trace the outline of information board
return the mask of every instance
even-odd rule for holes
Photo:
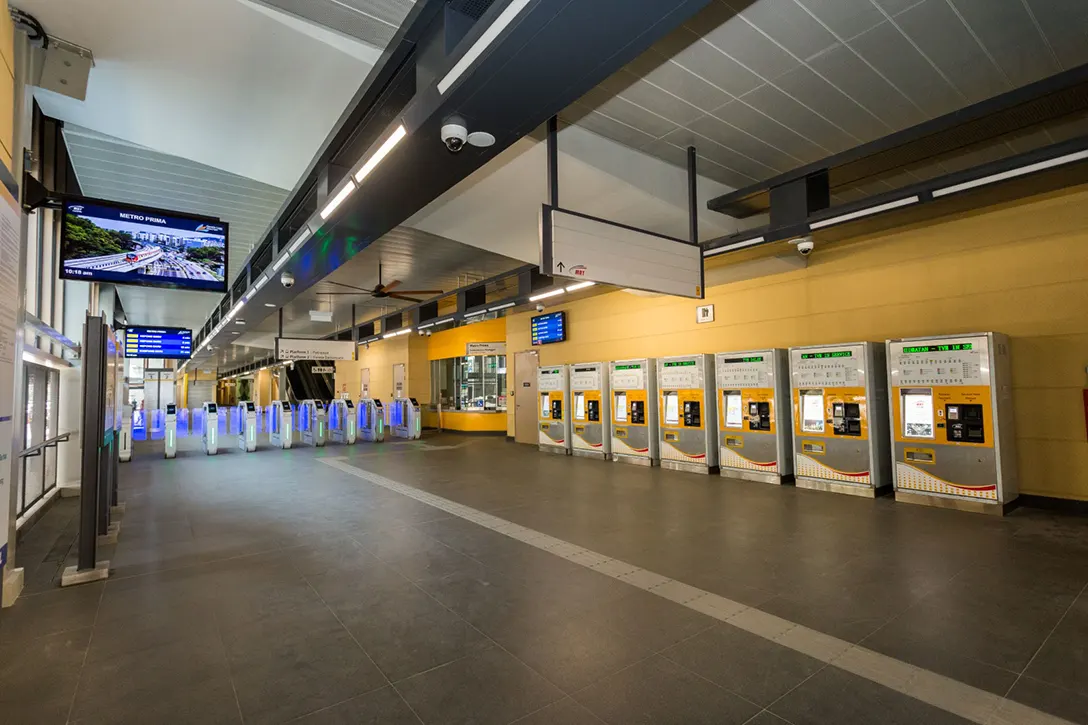
[[[566,340],[566,313],[561,311],[532,317],[531,324],[532,346],[562,342]]]
[[[159,327],[128,327],[124,333],[124,354],[126,358],[190,359],[192,351],[192,331],[185,328]]]

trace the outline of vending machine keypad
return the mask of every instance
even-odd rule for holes
[[[979,404],[946,404],[945,415],[947,423],[946,432],[947,440],[951,442],[985,443],[985,430],[983,406]]]
[[[642,425],[646,424],[645,413],[645,401],[631,401],[630,406],[630,422],[633,424]]]
[[[551,416],[553,420],[562,420],[562,400],[557,399],[551,401]]]
[[[770,402],[749,402],[749,430],[756,431],[771,431],[770,410]]]
[[[834,435],[860,437],[862,433],[860,403],[834,403],[832,409],[833,414],[832,419]]]
[[[684,401],[684,427],[701,427],[701,403],[698,401]]]
[[[600,401],[596,400],[589,400],[586,404],[587,408],[586,413],[588,421],[593,422],[600,422]]]

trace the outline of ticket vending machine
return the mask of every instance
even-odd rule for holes
[[[412,440],[421,438],[421,409],[415,398],[396,398],[392,404],[390,427],[394,437]]]
[[[124,462],[130,461],[132,452],[132,418],[133,410],[131,405],[126,404],[123,407],[118,451],[119,455],[119,461]]]
[[[578,363],[570,366],[570,384],[572,400],[572,454],[578,456],[608,459],[611,452],[611,441],[609,381],[608,370],[604,363]]]
[[[208,455],[216,455],[218,451],[219,416],[218,406],[214,403],[207,402],[203,404],[204,423],[202,434],[202,449]]]
[[[326,410],[321,400],[305,400],[302,404],[301,424],[303,443],[317,447],[323,447],[326,441],[327,429]]]
[[[246,452],[256,451],[257,416],[255,404],[251,401],[240,402],[236,407],[239,426],[237,444],[239,450]]]
[[[350,399],[334,399],[330,405],[329,435],[332,441],[347,444],[355,444],[357,437],[357,423],[354,406]]]
[[[656,359],[621,360],[609,363],[609,382],[611,394],[611,456],[613,461],[649,466],[654,465],[659,461],[657,408]]]
[[[1018,478],[1013,424],[1008,337],[997,332],[887,341],[888,370],[891,389],[891,415],[894,483],[896,500],[999,514],[1018,496]]]
[[[293,438],[292,413],[290,401],[273,401],[270,407],[268,424],[269,430],[269,441],[272,446],[283,449],[291,449]]]
[[[569,376],[569,368],[565,365],[538,368],[538,446],[541,451],[566,455],[570,454],[572,446]]]
[[[892,485],[889,452],[886,364],[884,345],[870,342],[790,348],[791,391],[794,414],[793,427],[795,483],[800,487],[872,497],[885,491]]]
[[[168,403],[165,407],[165,422],[164,441],[165,459],[172,459],[176,457],[177,447],[177,405]]]
[[[792,419],[789,401],[788,352],[784,348],[720,353],[715,356],[721,476],[779,484],[793,478]]]
[[[718,473],[717,407],[714,383],[714,356],[706,353],[685,356],[661,358],[657,360],[657,376],[659,388],[659,433],[660,465],[670,469],[701,473]]]
[[[364,398],[359,401],[358,408],[358,425],[359,435],[364,441],[377,442],[384,441],[385,433],[384,411],[381,401],[377,399]]]

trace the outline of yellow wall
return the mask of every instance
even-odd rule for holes
[[[437,360],[466,356],[467,343],[488,342],[506,342],[506,322],[502,318],[475,323],[435,333],[427,339],[428,343],[428,359]]]
[[[807,269],[709,288],[704,302],[667,297],[640,297],[619,291],[567,305],[549,305],[549,310],[568,309],[568,342],[539,347],[541,365],[635,357],[734,350],[938,334],[995,331],[1010,335],[1021,492],[1088,501],[1088,447],[1082,398],[1088,362],[1088,185],[1069,190],[818,248]],[[529,312],[508,317],[508,355],[530,349]],[[696,325],[694,311],[698,304],[715,304],[715,323]],[[513,401],[508,401],[508,434],[513,435]]]
[[[416,395],[411,386],[411,370],[409,364],[409,346],[419,338],[415,335],[404,335],[384,340],[380,340],[370,344],[370,348],[358,347],[358,361],[340,361],[336,363],[335,383],[337,391],[341,391],[345,382],[352,399],[358,398],[360,391],[360,369],[370,368],[370,390],[373,397],[386,401],[392,399],[393,385],[392,369],[394,364],[402,363],[406,364],[406,383],[409,387],[405,394]]]
[[[12,171],[14,107],[14,67],[13,54],[14,26],[10,16],[8,0],[0,0],[0,160]]]

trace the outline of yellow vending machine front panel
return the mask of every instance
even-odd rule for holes
[[[539,424],[538,441],[540,451],[569,454],[571,447],[571,417],[569,387],[568,366],[561,366],[542,367],[538,368],[538,420]]]
[[[701,473],[718,473],[717,404],[713,380],[713,355],[698,354],[678,357],[661,358],[658,362],[659,405],[661,466]]]
[[[1018,495],[1017,474],[1014,456],[1007,338],[995,332],[966,335],[887,341],[889,375],[891,383],[891,419],[896,495],[899,500],[998,513]]]
[[[608,458],[611,452],[610,409],[611,398],[608,389],[608,372],[605,363],[579,363],[570,365],[570,382],[573,410],[573,421],[572,454],[587,457]]]
[[[609,372],[612,461],[622,462],[648,466],[656,464],[659,459],[658,436],[658,415],[656,377],[656,359],[621,360],[609,363]]]
[[[793,411],[793,432],[796,482],[798,486],[873,497],[891,484],[886,437],[887,424],[886,381],[883,346],[866,342],[790,349],[790,365]]]
[[[716,380],[719,412],[718,419],[721,475],[779,484],[793,475],[792,418],[790,413],[787,352],[784,348],[752,351],[720,353],[715,356]]]

